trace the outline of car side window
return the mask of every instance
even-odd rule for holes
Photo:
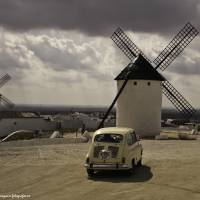
[[[135,144],[133,143],[137,142],[137,139],[135,134],[134,133],[130,133],[129,135],[128,133],[127,140],[127,144],[130,145]]]
[[[136,133],[131,133],[133,140],[133,145],[136,141],[137,143],[137,138],[135,134]]]
[[[133,139],[132,134],[129,133],[127,136],[127,143],[128,145],[132,145],[133,143]]]

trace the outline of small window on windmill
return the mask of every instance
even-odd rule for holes
[[[150,86],[151,84],[151,82],[148,82],[147,85]]]
[[[137,85],[137,82],[135,80],[133,84],[136,85]]]

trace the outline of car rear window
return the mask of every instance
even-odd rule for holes
[[[120,134],[98,134],[100,135],[96,135],[94,139],[95,142],[102,142],[115,143],[119,143],[123,140],[123,136]]]

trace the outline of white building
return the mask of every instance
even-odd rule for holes
[[[96,129],[101,121],[102,120],[97,117],[90,117],[89,115],[82,113],[75,113],[70,116],[70,117],[75,120],[79,120],[84,124],[86,129],[89,130],[96,130]],[[108,120],[104,123],[104,127],[116,126],[115,125],[115,121],[113,120]]]
[[[13,132],[20,130],[34,130],[49,131],[53,131],[58,129],[58,124],[56,121],[48,120],[47,120],[43,118],[35,118],[37,117],[32,118],[28,117],[30,118],[6,118],[0,119],[0,137],[4,137]],[[61,128],[64,130],[72,130],[74,131],[82,127],[82,121],[78,120],[69,119],[67,120],[62,120],[61,123]]]
[[[161,124],[161,116],[162,94],[162,81],[166,80],[153,68],[153,67],[143,56],[139,55],[133,64],[131,63],[116,77],[118,90],[120,89],[123,83],[126,78],[128,72],[131,71],[129,76],[129,80],[122,93],[117,101],[116,120],[116,126],[129,127],[135,129],[136,133],[142,136],[154,136],[160,134]]]

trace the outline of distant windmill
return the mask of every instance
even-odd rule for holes
[[[199,32],[188,22],[152,63],[134,43],[130,39],[119,27],[114,33],[111,38],[115,43],[132,62],[116,77],[118,84],[118,92],[112,103],[106,113],[98,128],[103,128],[104,122],[117,101],[117,126],[126,126],[134,128],[137,126],[138,130],[142,130],[147,133],[140,133],[154,135],[159,134],[160,129],[161,107],[162,98],[161,88],[165,95],[183,116],[188,119],[193,115],[196,111],[190,104],[157,70],[158,69],[165,70],[172,62],[196,36]],[[139,90],[132,86],[137,84],[137,80],[139,84],[138,83]],[[153,124],[147,124],[155,119]],[[146,88],[147,84],[152,87]],[[151,133],[147,132],[149,127]],[[152,80],[152,86],[150,85]]]
[[[10,108],[14,107],[14,103],[12,102],[7,98],[1,94],[0,95],[0,105],[2,105]],[[0,88],[4,86],[11,78],[10,75],[7,74],[3,76],[0,78]]]

